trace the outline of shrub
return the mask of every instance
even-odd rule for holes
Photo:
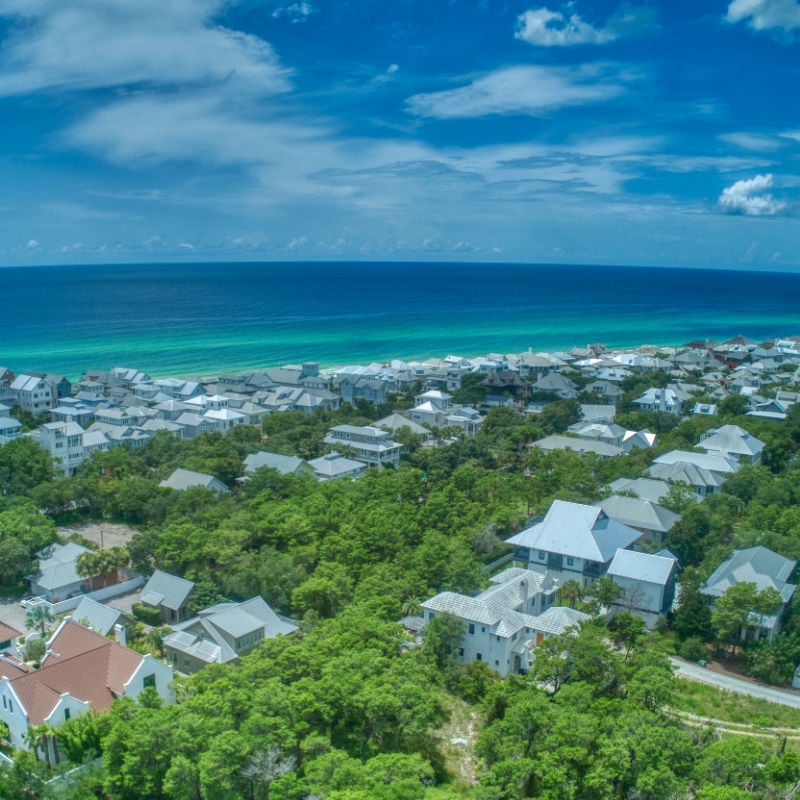
[[[144,605],[140,603],[134,603],[132,607],[132,613],[134,618],[149,625],[156,626],[161,623],[161,615],[159,609]]]
[[[690,661],[698,661],[709,658],[709,649],[702,639],[696,636],[687,638],[680,646],[679,651],[679,655],[683,658]]]

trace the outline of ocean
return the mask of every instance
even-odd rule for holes
[[[2,268],[0,272],[0,364],[15,371],[36,370],[62,373],[73,379],[89,368],[135,367],[155,376],[215,375],[224,372],[316,360],[324,367],[400,358],[419,359],[450,354],[470,355],[563,349],[598,341],[615,348],[643,344],[677,345],[696,339],[724,339],[740,334],[756,340],[800,333],[800,274],[713,270],[547,265],[413,263],[226,263]]]

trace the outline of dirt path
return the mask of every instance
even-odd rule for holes
[[[475,745],[480,726],[479,714],[465,703],[459,702],[451,708],[451,714],[447,723],[438,732],[442,750],[449,772],[455,776],[460,782],[467,786],[477,785],[478,781],[477,773],[479,760],[475,752]]]
[[[698,728],[712,726],[721,733],[736,735],[744,735],[762,738],[784,738],[795,741],[800,741],[800,732],[794,728],[777,728],[757,726],[705,717],[687,712],[670,708],[666,710],[669,715],[680,720],[691,727]]]

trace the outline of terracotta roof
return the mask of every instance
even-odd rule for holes
[[[41,669],[12,679],[12,686],[28,712],[28,722],[34,726],[47,719],[63,693],[67,693],[101,711],[108,710],[113,700],[124,693],[124,685],[142,662],[142,655],[68,620],[49,643],[50,651]]]
[[[0,678],[7,677],[11,680],[31,671],[31,668],[26,665],[15,658],[6,654],[0,654]]]
[[[21,636],[22,632],[16,629],[4,622],[0,620],[0,641],[4,641]]]

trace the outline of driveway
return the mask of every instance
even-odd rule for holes
[[[782,705],[800,709],[800,693],[790,690],[775,688],[717,673],[699,665],[672,656],[671,660],[676,669],[676,674],[682,677],[711,685],[740,694],[762,699]]]
[[[27,634],[28,630],[26,623],[26,618],[27,610],[19,605],[19,600],[8,601],[0,601],[0,620],[20,631]]]

